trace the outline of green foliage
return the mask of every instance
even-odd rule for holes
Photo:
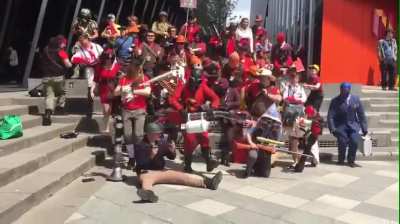
[[[225,27],[227,18],[230,16],[235,6],[236,6],[237,0],[198,0],[198,7],[194,13],[198,19],[200,24],[204,27],[208,27],[212,21],[220,31]]]

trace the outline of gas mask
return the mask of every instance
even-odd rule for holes
[[[202,70],[200,69],[193,69],[192,73],[189,79],[189,87],[192,91],[196,90],[199,85],[201,82],[201,78]]]

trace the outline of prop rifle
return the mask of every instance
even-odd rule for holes
[[[288,150],[282,147],[286,144],[284,142],[273,140],[261,137],[256,137],[257,141],[261,143],[260,144],[267,146],[269,146],[274,147],[276,151],[283,152],[291,154],[294,154],[311,158],[313,158],[313,156],[304,154],[303,153],[293,152]]]

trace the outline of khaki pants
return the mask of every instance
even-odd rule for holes
[[[205,188],[206,186],[202,177],[197,175],[185,173],[177,171],[171,170],[167,170],[155,171],[151,170],[146,173],[141,174],[139,179],[143,189],[146,190],[151,190],[154,185],[159,184],[172,184],[179,185],[188,186],[192,187]]]
[[[43,79],[44,88],[45,92],[45,99],[46,109],[54,110],[56,106],[63,107],[65,106],[66,97],[65,94],[65,84],[64,77],[62,76],[59,76],[55,77],[47,77]]]
[[[127,145],[136,144],[142,142],[144,135],[144,128],[146,116],[146,111],[141,109],[137,110],[133,110],[131,111],[127,110],[123,110],[122,117],[123,117],[124,129],[124,136],[125,142]]]

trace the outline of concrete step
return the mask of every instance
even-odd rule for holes
[[[26,130],[34,127],[39,126],[42,124],[42,118],[41,116],[27,115],[23,115],[22,114],[21,119],[23,125],[23,129]]]
[[[88,135],[80,135],[74,139],[67,139],[55,138],[49,141],[44,142],[29,148],[16,152],[4,157],[0,157],[0,187],[10,183],[15,180],[29,174],[42,167],[72,152],[85,146],[88,139]]]
[[[399,110],[399,105],[397,104],[371,104],[370,111],[375,112],[398,112]]]
[[[71,182],[95,165],[95,158],[93,155],[94,148],[89,148],[85,147],[70,154],[46,166],[41,168],[36,171],[13,182],[0,188],[0,197],[2,200],[0,207],[0,223],[10,223],[18,218],[27,211],[40,203]]]
[[[398,99],[397,97],[395,98],[368,98],[369,102],[372,104],[394,104],[398,103]]]
[[[394,127],[389,123],[387,126],[385,122],[382,123],[379,121],[384,120],[396,120],[398,117],[398,112],[366,112],[367,122],[369,128],[382,128],[387,127],[389,128]],[[325,120],[326,122],[327,118],[327,112],[320,112],[320,114]]]
[[[392,138],[392,134],[390,129],[371,129],[367,130],[371,133],[371,135],[374,147],[394,147],[393,143],[391,139]],[[335,137],[329,133],[329,130],[325,129],[322,134],[319,138],[320,146],[323,147],[337,147],[337,141]]]
[[[377,89],[362,89],[362,93],[361,97],[374,98],[397,98],[398,96],[398,91],[385,91]]]
[[[365,156],[361,153],[358,150],[357,155],[357,161],[397,161],[398,159],[398,154],[397,147],[379,147],[377,148],[373,148],[372,155],[370,156]],[[337,161],[338,156],[338,152],[336,147],[331,147],[329,148],[320,148],[320,160],[324,162],[331,161]]]
[[[31,147],[38,144],[49,140],[58,137],[61,133],[74,130],[75,128],[75,124],[53,124],[50,126],[39,126],[25,130],[22,137],[6,140],[0,140],[0,156],[4,156],[26,148]]]
[[[16,220],[13,224],[51,224],[74,223],[70,218],[82,206],[99,190],[107,183],[104,177],[93,175],[95,181],[89,182],[82,182],[81,178],[78,178],[49,198],[28,211]],[[98,166],[96,166],[85,173],[103,174],[108,175],[112,170]]]
[[[380,120],[379,122],[382,126],[383,127],[398,128],[398,120]]]
[[[6,105],[4,106],[0,106],[0,117],[6,115],[23,115],[28,114],[29,110],[28,106],[24,105]]]
[[[398,147],[399,143],[399,141],[398,137],[392,137],[391,140],[392,145]]]

